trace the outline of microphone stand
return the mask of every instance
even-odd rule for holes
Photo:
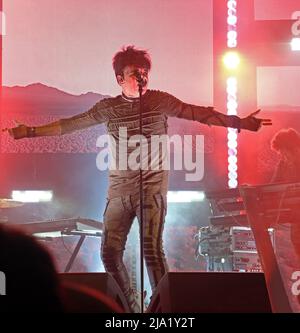
[[[139,90],[139,123],[140,145],[140,161],[139,178],[140,210],[140,265],[141,299],[141,313],[144,313],[144,239],[143,241],[144,235],[144,206],[143,183],[143,178],[142,165],[143,159],[142,154],[143,134],[142,113],[143,109],[142,100],[142,96],[143,84],[142,80],[137,79]]]

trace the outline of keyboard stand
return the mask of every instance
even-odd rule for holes
[[[240,192],[244,200],[244,202],[247,212],[248,219],[252,229],[254,236],[257,249],[263,269],[271,305],[273,313],[293,313],[284,284],[280,270],[268,231],[268,227],[272,227],[272,225],[266,225],[265,212],[262,200],[268,200],[266,189],[273,187],[270,184],[269,187],[255,186],[244,186],[240,187]]]
[[[84,241],[87,235],[88,236],[99,237],[103,236],[98,232],[94,233],[77,231],[64,231],[66,232],[62,232],[62,236],[65,235],[79,235],[80,237],[70,258],[65,268],[64,272],[66,273],[70,272],[70,271],[77,256]]]

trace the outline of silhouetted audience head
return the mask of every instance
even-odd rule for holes
[[[279,153],[284,154],[285,152],[296,153],[300,151],[300,135],[296,130],[292,128],[287,128],[289,129],[283,129],[276,133],[273,138],[271,142],[271,146],[273,150]]]
[[[60,284],[59,274],[57,274],[53,260],[47,250],[34,238],[14,228],[4,226],[0,224],[0,272],[2,272],[0,279],[0,293],[2,292],[3,282],[1,279],[5,275],[5,296],[0,296],[0,312],[61,312],[70,313],[74,312],[81,313],[121,313],[125,311],[112,299],[108,296],[97,290],[88,287],[84,285],[65,281]]]
[[[61,312],[63,309],[61,302],[59,282],[58,277],[52,259],[47,251],[33,238],[24,234],[17,230],[6,227],[0,225],[0,271],[5,274],[6,286],[6,295],[0,298],[0,311],[37,312]]]

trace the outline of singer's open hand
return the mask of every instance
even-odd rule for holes
[[[27,135],[27,126],[23,124],[21,124],[16,121],[15,122],[17,126],[13,128],[8,128],[2,129],[2,132],[8,132],[10,136],[14,139],[18,139],[25,138]]]
[[[246,117],[241,119],[241,127],[242,129],[246,129],[252,131],[257,131],[263,126],[268,126],[272,125],[272,123],[271,119],[263,119],[254,117],[261,111],[260,109],[252,113]]]

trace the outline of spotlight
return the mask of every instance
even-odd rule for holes
[[[12,191],[12,199],[18,201],[28,203],[47,202],[53,201],[52,200],[53,196],[53,192],[51,191]]]
[[[300,38],[293,38],[291,41],[291,47],[292,51],[300,51]]]
[[[225,65],[227,69],[236,69],[238,66],[240,62],[240,58],[237,52],[227,52],[224,56],[223,58],[223,62]]]
[[[167,201],[170,203],[183,203],[196,202],[200,202],[205,200],[205,196],[204,192],[200,191],[168,191],[167,196]]]

